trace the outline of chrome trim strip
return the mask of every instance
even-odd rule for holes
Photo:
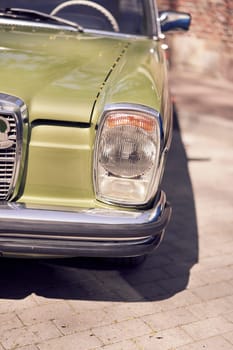
[[[148,35],[132,34],[117,32],[112,32],[103,30],[91,29],[85,28],[84,31],[85,34],[96,35],[101,36],[105,36],[126,39],[139,39],[137,40],[144,39],[148,39]]]
[[[161,31],[159,15],[158,9],[157,0],[149,0],[151,1],[151,5],[153,9],[152,11],[153,15],[152,14],[153,18],[154,28],[153,36],[155,40],[161,39],[162,38],[161,35],[162,34]]]
[[[66,30],[64,31],[76,32],[76,33],[80,31],[78,27],[76,28],[73,26],[58,24],[60,25],[46,23],[42,23],[29,21],[24,20],[14,19],[0,18],[0,25],[9,26],[29,28],[35,29],[33,28],[44,29],[49,29],[59,31]]]
[[[62,241],[66,242],[67,240],[72,241],[96,241],[104,243],[104,242],[108,242],[113,241],[113,237],[94,237],[96,238],[86,236],[86,237],[82,236],[78,237],[70,236],[66,236],[56,235],[56,240]],[[19,233],[21,234],[13,233],[15,234],[8,233],[3,235],[4,238],[12,238],[12,236],[16,239],[45,239],[45,235],[37,234],[27,234]],[[123,242],[135,242],[139,240],[138,237],[129,237],[123,238],[125,237],[120,237],[116,239],[118,240],[116,241]],[[54,240],[54,236],[46,234],[46,240]],[[143,240],[149,239],[148,238],[148,236],[143,236],[139,238]],[[0,240],[2,236],[0,233]]]
[[[156,0],[149,0],[145,2],[147,12],[148,24],[148,31],[149,31],[148,35],[153,38],[158,37],[158,33],[157,18],[156,19],[157,13],[157,7],[155,1]]]
[[[150,115],[152,115],[156,118],[160,119],[161,118],[158,111],[152,108],[145,105],[138,104],[134,103],[115,103],[111,104],[105,105],[104,112],[103,114],[114,111],[124,111],[128,110],[137,112],[141,112],[146,113]]]
[[[20,20],[15,20],[0,18],[0,25],[4,25],[4,26],[8,27],[12,26],[22,28],[30,28],[33,30],[34,28],[41,29],[46,29],[58,31],[65,31],[75,33],[82,33],[82,31],[70,26],[60,25],[29,22],[24,21]],[[148,39],[148,35],[133,34],[117,32],[106,31],[104,30],[92,29],[84,28],[83,31],[84,34],[103,36],[106,36],[114,38],[131,39]]]
[[[45,237],[49,235],[55,238],[61,236],[68,237],[72,236],[77,238],[84,237],[88,237],[92,236],[93,240],[98,237],[103,239],[104,237],[117,239],[122,238],[132,238],[150,236],[154,236],[164,230],[169,220],[171,212],[170,206],[166,202],[165,192],[161,192],[160,197],[152,209],[146,210],[138,210],[132,211],[108,209],[81,209],[69,208],[65,211],[59,207],[47,209],[44,209],[38,206],[36,209],[28,207],[23,204],[15,203],[10,203],[0,204],[0,237],[10,234],[14,237],[14,234],[24,234],[25,236],[42,235]]]
[[[137,256],[148,254],[159,245],[163,237],[164,231],[153,237],[150,236],[144,239],[140,239],[133,241],[116,241],[116,240],[100,242],[101,241],[70,241],[68,240],[64,242],[56,239],[51,240],[47,239],[32,239],[28,238],[24,239],[18,239],[13,237],[8,239],[0,237],[0,255],[6,257],[24,257],[37,258],[41,257],[45,258],[74,257],[108,257],[106,258]]]

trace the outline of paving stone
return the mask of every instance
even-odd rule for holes
[[[136,317],[137,315],[136,311],[135,313],[135,308],[129,303],[123,303],[113,306],[106,307],[105,306],[104,311],[106,315],[105,317],[108,322],[111,323],[115,323],[123,321],[130,320]],[[146,304],[145,301],[143,305]]]
[[[144,300],[145,298],[140,291],[140,288],[139,290],[133,286],[129,284],[127,280],[126,280],[120,279],[122,280],[115,280],[115,282],[111,282],[111,285],[108,287],[107,283],[105,286],[105,291],[107,290],[109,291],[114,290],[115,295],[118,300],[131,301],[137,301]],[[159,288],[158,289],[159,294],[161,292]],[[114,300],[114,298],[111,299]]]
[[[40,350],[92,350],[101,346],[102,345],[100,341],[89,331],[90,332],[82,332],[67,336],[62,337],[49,341],[42,343],[38,343],[37,346]]]
[[[224,298],[219,298],[212,300],[193,305],[187,307],[189,311],[191,311],[197,318],[202,319],[214,317],[223,314],[227,312],[229,312],[229,310],[233,310],[233,304],[230,298],[228,297],[222,297]]]
[[[11,312],[10,313],[4,314],[0,314],[0,340],[1,342],[1,337],[4,333],[6,331],[13,329],[22,328],[23,326],[23,324],[19,319],[15,313]]]
[[[187,286],[187,289],[193,290],[192,289],[206,285],[206,283],[203,278],[199,275],[194,275],[194,274],[190,276]]]
[[[68,314],[64,315],[60,315],[53,321],[56,325],[63,334],[70,334],[75,332],[79,330],[80,331],[111,324],[131,319],[133,319],[136,315],[134,308],[130,306],[130,304],[121,303],[117,303],[117,306],[113,303],[108,304],[104,303],[102,309],[86,310],[74,315],[70,315]]]
[[[232,332],[226,333],[223,334],[223,337],[227,340],[233,345],[233,330]]]
[[[209,350],[232,350],[232,344],[231,344],[221,336],[216,336],[218,337],[213,337],[197,342],[180,347],[177,348],[177,350],[198,350],[202,349]]]
[[[212,269],[210,269],[202,271],[198,271],[195,275],[198,275],[200,279],[204,281],[204,284],[213,284],[224,281],[228,281],[227,282],[232,278],[233,274],[233,265],[229,266],[228,264],[228,266]]]
[[[181,276],[185,276],[187,275],[187,271],[189,271],[190,267],[190,263],[184,262],[186,261],[183,261],[179,262],[175,262],[167,267],[165,267],[165,269],[170,275],[170,277],[177,278],[178,278]],[[201,286],[207,283],[203,280],[201,279],[199,274],[194,274],[193,271],[190,271],[190,273],[188,285],[190,285],[192,279],[192,285]],[[166,278],[162,278],[165,279],[166,281]],[[195,283],[196,281],[196,285]]]
[[[202,302],[201,301],[201,299],[190,291],[186,290],[176,294],[171,297],[164,298],[164,300],[159,301],[158,304],[160,308],[164,311],[168,310],[172,310],[178,308]]]
[[[138,301],[153,300],[163,296],[166,295],[166,291],[162,288],[160,287],[158,283],[154,281],[150,282],[147,282],[143,283],[136,287],[128,285],[128,284],[119,285],[118,288],[117,292],[120,298],[126,301],[127,302]]]
[[[165,279],[169,277],[169,274],[164,270],[166,269],[156,268],[143,268],[143,267],[139,270],[138,268],[134,273],[132,272],[128,273],[124,273],[124,278],[127,278],[127,282],[131,284],[129,285],[136,286],[141,285],[145,283],[151,283],[152,281],[156,281]]]
[[[128,302],[127,307],[134,316],[137,317],[158,313],[162,311],[162,306],[160,302],[158,301],[144,301],[140,302],[137,302],[129,303]]]
[[[220,315],[219,317],[211,318],[189,324],[190,325],[185,325],[181,327],[184,330],[195,340],[199,340],[229,332],[233,329],[233,323],[229,322],[222,317]]]
[[[178,309],[169,311],[166,311],[151,315],[143,317],[142,318],[154,331],[158,331],[167,329],[171,328],[175,328],[179,326],[191,323],[197,321],[197,317],[196,317],[189,311],[185,308],[180,308]]]
[[[52,322],[47,322],[45,323],[41,323],[34,325],[30,326],[30,331],[32,332],[40,338],[40,341],[47,340],[55,338],[60,337],[62,334]]]
[[[182,277],[178,277],[174,278],[170,278],[165,280],[165,279],[158,282],[162,289],[166,291],[167,292],[163,294],[170,293],[174,293],[174,295],[177,290],[181,290],[184,289],[184,278]]]
[[[231,242],[227,241],[229,242],[223,243],[218,246],[218,251],[221,253],[227,254],[228,253],[232,253],[233,249],[233,241],[229,241]]]
[[[159,332],[157,332],[137,338],[136,341],[140,349],[147,350],[172,350],[179,346],[190,343],[193,341],[191,337],[181,329],[179,328],[175,328],[173,329],[166,330]]]
[[[66,303],[62,301],[56,303],[46,304],[40,306],[29,308],[31,309],[23,310],[20,314],[20,318],[25,325],[29,325],[33,324],[46,322],[55,319],[61,315],[67,315],[71,316],[74,312],[70,306]]]
[[[30,308],[37,305],[32,296],[28,296],[28,297],[19,300],[5,299],[1,299],[0,302],[0,314],[5,313],[9,313],[15,311],[20,311],[25,309]]]
[[[224,316],[225,319],[233,323],[233,307],[230,309],[232,310],[231,312],[229,307],[228,312],[225,313]]]
[[[101,310],[105,307],[109,307],[111,305],[115,305],[116,303],[108,301],[89,300],[69,300],[68,303],[72,308],[75,312],[75,313],[79,313],[88,311],[93,310]]]
[[[132,320],[128,321],[125,321],[120,323],[108,325],[108,327],[104,327],[96,328],[92,330],[95,335],[106,345],[116,342],[120,342],[121,341],[130,339],[140,335],[151,333],[151,328],[144,323],[143,321],[137,320]]]
[[[64,315],[58,315],[60,316],[55,319],[54,318],[54,322],[60,331],[65,335],[74,333],[78,331],[81,331],[86,330],[100,326],[106,326],[112,323],[112,317],[108,317],[110,316],[103,311],[105,310],[91,310],[93,311],[88,311],[80,313],[77,315],[71,315],[67,314],[63,316]]]
[[[25,328],[16,329],[12,329],[4,332],[1,336],[1,342],[3,346],[6,350],[10,350],[15,348],[20,347],[27,345],[32,345],[40,341],[40,337],[32,332],[28,327],[23,327]]]
[[[232,266],[233,264],[233,255],[231,254],[219,254],[212,257],[209,257],[201,259],[198,264],[196,264],[193,268],[194,271],[206,271],[220,268],[225,267]],[[205,234],[205,232],[202,233]]]
[[[231,295],[233,294],[233,285],[232,287],[230,283],[223,281],[225,282],[221,282],[213,284],[212,284],[205,286],[192,289],[193,294],[194,293],[203,300],[205,300],[205,301],[213,299]]]

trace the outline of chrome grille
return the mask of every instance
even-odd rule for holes
[[[4,117],[8,122],[10,126],[10,130],[8,133],[8,139],[12,141],[13,141],[13,145],[10,147],[6,149],[0,149],[0,200],[4,200],[7,199],[9,193],[12,186],[13,179],[14,179],[16,160],[16,142],[17,138],[16,123],[15,117],[12,115],[5,115]],[[3,117],[3,115],[0,116]]]
[[[0,202],[2,202],[13,199],[20,189],[24,167],[24,163],[26,156],[28,128],[28,115],[25,103],[17,97],[9,95],[0,92]]]

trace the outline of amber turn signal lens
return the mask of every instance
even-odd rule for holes
[[[150,132],[154,132],[156,128],[156,123],[155,119],[142,116],[133,115],[125,114],[117,114],[117,116],[114,112],[114,115],[108,117],[106,122],[108,128],[113,128],[119,126],[131,126],[143,129],[145,131]]]

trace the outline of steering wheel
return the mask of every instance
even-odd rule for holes
[[[115,18],[110,11],[109,12],[106,8],[99,4],[93,1],[85,0],[68,0],[70,1],[66,1],[55,7],[50,14],[53,15],[55,15],[60,11],[69,6],[76,5],[82,5],[91,7],[102,13],[108,20],[110,23],[112,27],[115,32],[119,32],[119,26]]]

